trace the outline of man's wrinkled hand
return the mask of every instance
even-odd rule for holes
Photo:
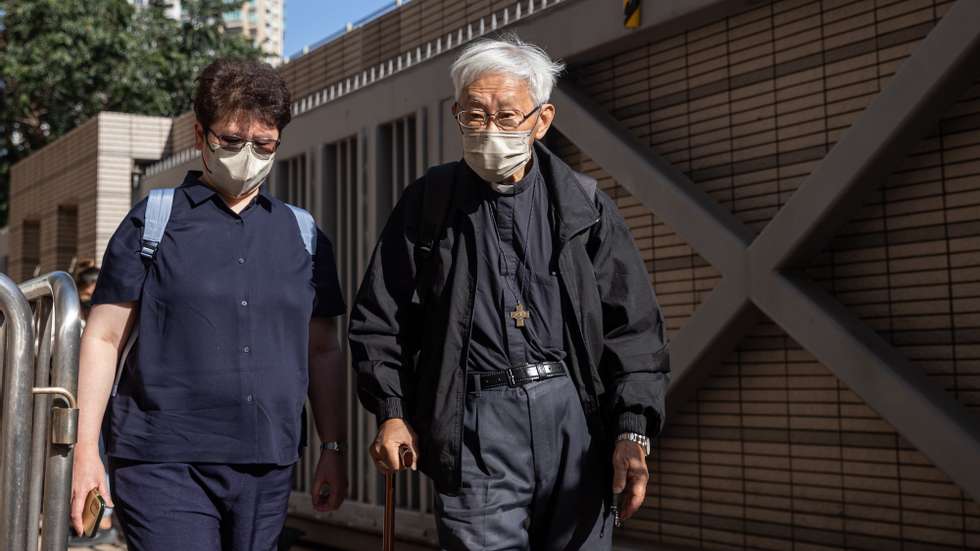
[[[613,493],[620,498],[620,520],[627,520],[641,507],[645,499],[649,474],[644,449],[638,443],[626,440],[617,441],[613,456],[614,475],[613,480]]]
[[[408,469],[417,470],[417,460],[418,456],[416,435],[407,422],[399,418],[393,418],[384,422],[379,429],[378,434],[370,449],[370,453],[378,470],[384,474],[389,472]]]

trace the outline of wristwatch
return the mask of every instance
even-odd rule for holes
[[[621,434],[617,437],[617,442],[625,440],[639,444],[644,450],[646,456],[651,455],[651,443],[649,438],[644,435],[629,432]]]
[[[347,446],[345,442],[335,441],[325,442],[321,444],[321,451],[332,451],[337,453],[342,456],[346,455]]]

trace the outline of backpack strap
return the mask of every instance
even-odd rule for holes
[[[121,379],[123,370],[127,360],[138,339],[138,322],[133,324],[126,343],[120,355],[117,365],[111,392],[111,396],[114,397],[118,394],[118,389]],[[137,310],[136,315],[140,315]]]
[[[292,212],[297,222],[304,245],[307,251],[311,256],[315,256],[316,250],[317,226],[314,218],[308,211],[288,203],[284,203]]]
[[[596,179],[582,173],[576,171],[572,171],[575,179],[589,199],[596,208],[600,208],[597,201],[598,183]],[[598,246],[598,237],[601,227],[601,223],[597,223],[592,225],[587,235],[586,248],[591,259],[593,257]]]
[[[427,170],[422,185],[422,204],[421,221],[413,252],[416,269],[416,287],[419,298],[423,305],[432,287],[433,279],[437,268],[434,254],[438,241],[445,226],[455,184],[456,162],[432,167]]]
[[[171,215],[175,189],[171,188],[164,189],[154,189],[150,191],[145,214],[140,255],[152,261],[162,240]]]
[[[144,219],[143,232],[141,238],[141,246],[140,255],[149,262],[153,261],[163,237],[171,216],[175,190],[171,188],[151,190],[148,199]],[[133,324],[126,343],[120,355],[118,362],[111,392],[111,396],[116,396],[125,364],[138,339],[138,322]]]
[[[597,180],[585,174],[576,171],[572,171],[574,177],[588,197],[594,204],[596,199],[598,183]]]

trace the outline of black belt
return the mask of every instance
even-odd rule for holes
[[[505,386],[513,388],[522,386],[529,383],[565,376],[566,372],[563,362],[545,362],[534,364],[528,364],[494,373],[478,375],[480,389],[490,389]]]

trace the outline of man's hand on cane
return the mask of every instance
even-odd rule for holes
[[[620,520],[627,520],[641,507],[645,499],[649,475],[644,448],[637,443],[625,440],[617,442],[613,456],[614,475],[613,480],[613,493],[620,498]]]
[[[416,435],[407,422],[399,418],[393,418],[384,422],[379,429],[378,434],[370,449],[370,453],[379,471],[383,473],[408,469],[417,470],[417,461],[418,454],[416,444]]]

